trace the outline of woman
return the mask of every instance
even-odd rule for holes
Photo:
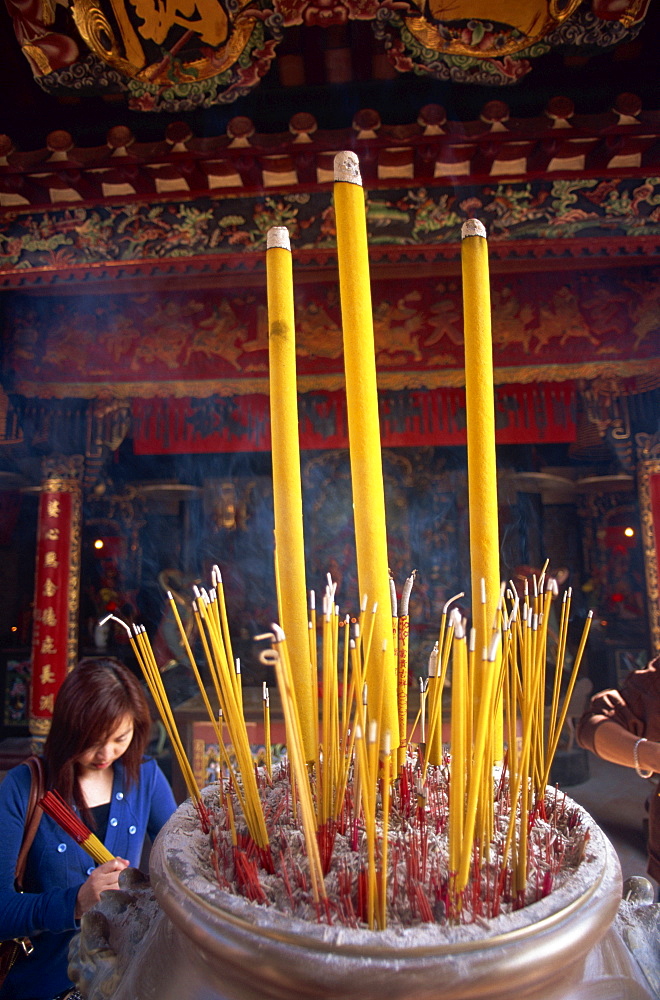
[[[648,778],[660,773],[660,657],[656,657],[645,669],[632,671],[626,678],[620,690],[605,690],[593,697],[589,707],[578,724],[577,735],[579,744],[603,759],[635,769],[641,777]],[[660,786],[653,790],[649,800],[648,873],[660,883]]]
[[[102,891],[118,888],[118,875],[126,866],[138,866],[146,833],[152,840],[176,808],[171,789],[155,761],[143,759],[151,724],[147,703],[136,677],[117,660],[84,658],[65,680],[57,696],[51,727],[43,752],[47,787],[57,790],[104,843],[115,859],[96,867],[91,857],[50,818],[43,814],[28,856],[21,895],[14,890],[14,873],[23,833],[30,786],[30,769],[23,764],[9,771],[0,788],[0,815],[3,821],[0,842],[0,940],[28,936],[34,947],[33,954],[19,958],[0,991],[3,1000],[50,1000],[66,993],[72,987],[67,975],[67,948],[83,914],[99,900]]]

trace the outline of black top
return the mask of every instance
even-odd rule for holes
[[[95,823],[95,828],[92,832],[97,836],[99,840],[103,841],[106,835],[110,808],[110,802],[93,807],[90,811]]]

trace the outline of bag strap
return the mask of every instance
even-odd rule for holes
[[[45,792],[45,775],[43,762],[41,758],[36,756],[30,756],[25,762],[30,769],[31,775],[31,783],[26,814],[24,834],[15,869],[15,880],[17,888],[21,890],[29,850],[32,844],[43,813],[39,803]]]

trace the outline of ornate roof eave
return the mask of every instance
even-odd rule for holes
[[[72,267],[56,266],[0,271],[0,292],[9,290],[78,295],[82,293],[103,294],[111,287],[114,294],[135,291],[142,287],[152,292],[162,289],[209,288],[233,287],[238,279],[243,287],[262,286],[265,280],[265,255],[257,250],[211,256],[96,263]],[[490,271],[497,273],[564,271],[577,265],[583,270],[619,267],[626,262],[647,265],[660,259],[660,235],[632,237],[626,236],[594,239],[548,240],[489,240]],[[379,245],[370,247],[370,265],[373,278],[402,277],[402,267],[419,277],[460,274],[460,244],[456,243],[423,246]],[[298,249],[294,247],[297,282],[332,281],[337,262],[336,251],[332,249]]]
[[[533,180],[542,176],[575,173],[585,177],[660,169],[660,111],[642,109],[642,100],[635,94],[621,94],[608,114],[576,115],[572,101],[559,96],[550,100],[541,116],[513,119],[504,101],[489,101],[477,121],[448,121],[444,108],[434,104],[421,108],[416,122],[385,126],[376,111],[367,108],[357,113],[349,129],[320,132],[312,114],[298,113],[291,118],[288,133],[257,134],[249,118],[231,118],[225,136],[196,138],[186,122],[172,122],[160,142],[138,142],[128,127],[119,126],[109,130],[104,147],[77,147],[73,136],[61,129],[49,132],[44,149],[24,152],[17,150],[10,136],[0,136],[0,210],[17,211],[71,204],[110,203],[118,197],[141,201],[242,192],[277,191],[285,187],[317,189],[331,183],[334,152],[351,148],[359,154],[364,186],[380,188],[398,181],[443,186],[459,183],[485,183],[508,178]]]
[[[376,111],[359,111],[350,130],[319,134],[311,114],[293,116],[290,136],[257,136],[249,119],[232,119],[225,138],[196,139],[184,122],[169,126],[165,143],[136,143],[127,128],[114,128],[105,148],[76,149],[68,132],[50,132],[47,151],[17,153],[8,137],[0,137],[0,289],[103,289],[111,279],[115,290],[163,281],[199,285],[240,278],[247,284],[263,273],[266,230],[273,225],[288,225],[300,272],[309,276],[335,269],[335,242],[332,203],[332,162],[338,148],[357,151],[366,190],[371,261],[381,276],[392,266],[439,268],[450,274],[458,268],[461,222],[474,214],[486,224],[494,270],[554,270],[564,266],[601,267],[627,260],[644,264],[657,257],[660,244],[660,112],[642,112],[640,99],[631,94],[620,96],[611,114],[576,118],[570,100],[553,98],[540,118],[511,120],[504,102],[488,102],[478,122],[448,123],[443,109],[433,104],[421,109],[416,124],[382,126]]]

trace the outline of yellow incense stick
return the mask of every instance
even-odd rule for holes
[[[466,773],[466,763],[470,749],[466,743],[466,724],[468,708],[467,693],[467,661],[464,630],[458,614],[458,619],[454,624],[454,647],[452,673],[450,795],[449,832],[449,870],[452,875],[456,875],[459,870],[464,837]]]
[[[463,290],[467,435],[471,583],[474,603],[481,590],[481,580],[485,581],[486,600],[483,623],[473,607],[473,626],[477,628],[477,651],[487,648],[490,640],[490,627],[494,619],[500,586],[497,484],[495,445],[495,417],[488,251],[485,228],[477,219],[471,219],[463,225],[461,250]],[[497,760],[503,756],[501,718],[493,721],[496,729],[495,745]]]
[[[307,761],[314,761],[316,753],[316,694],[312,686],[309,665],[309,642],[306,600],[305,565],[296,371],[295,333],[292,263],[289,235],[286,227],[273,227],[268,231],[266,261],[267,279],[270,404],[274,518],[278,552],[278,567],[281,613],[281,624],[286,634],[301,721],[304,750]]]
[[[398,726],[395,668],[391,641],[385,657],[386,666],[383,671],[382,641],[391,635],[391,612],[384,495],[372,313],[364,194],[356,154],[344,151],[335,157],[334,195],[344,348],[347,407],[359,591],[378,606],[376,632],[371,654],[366,664],[367,680],[374,704],[383,703],[382,732],[396,733]]]

